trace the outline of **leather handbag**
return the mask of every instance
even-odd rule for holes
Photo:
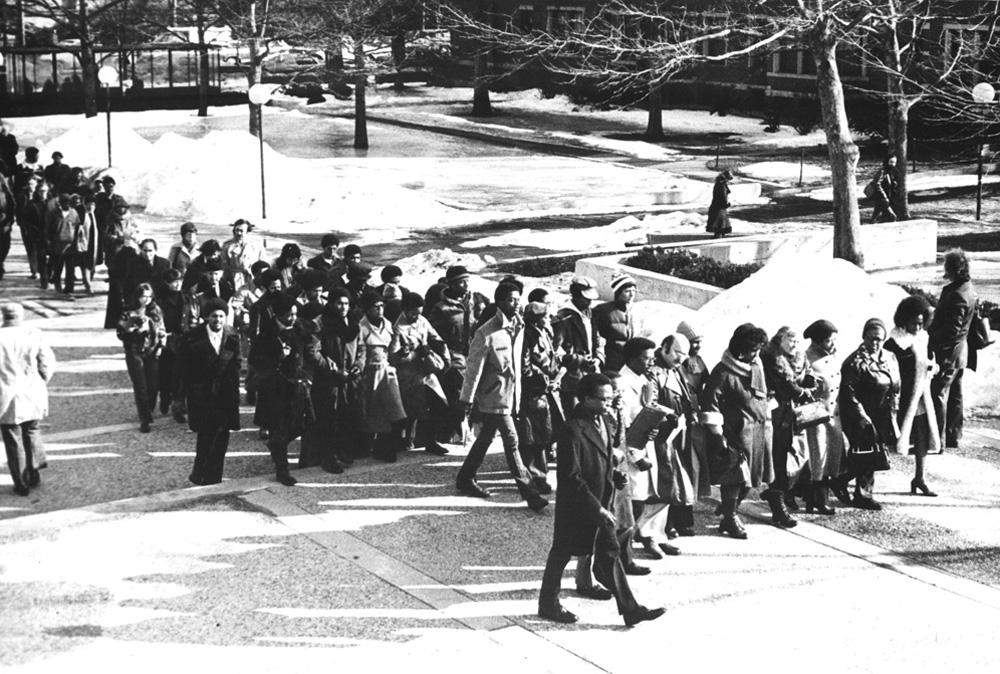
[[[890,467],[888,453],[883,443],[878,440],[873,426],[861,432],[863,437],[856,442],[851,442],[846,454],[847,465],[854,474],[861,474],[871,472],[887,471]]]
[[[988,346],[995,341],[992,337],[988,318],[984,316],[980,313],[980,307],[978,301],[975,310],[975,314],[973,318],[967,340],[970,347],[975,350],[980,350]]]
[[[826,402],[822,401],[815,401],[799,405],[793,406],[794,422],[794,430],[797,433],[809,428],[814,427],[827,422],[831,419],[829,408]]]

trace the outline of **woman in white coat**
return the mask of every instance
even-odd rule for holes
[[[0,423],[7,461],[16,493],[25,497],[40,482],[37,453],[41,450],[39,423],[48,413],[47,383],[54,372],[55,357],[40,331],[22,324],[24,309],[19,303],[9,303],[2,307],[3,325],[0,329]]]
[[[838,330],[831,322],[821,319],[809,325],[802,335],[811,341],[805,355],[816,384],[814,398],[825,403],[830,414],[830,420],[805,429],[805,437],[808,448],[808,468],[811,485],[806,500],[807,513],[816,510],[819,514],[832,515],[836,511],[828,505],[827,491],[829,482],[840,477],[845,444],[836,403],[839,392],[841,359],[837,354],[836,346]]]
[[[927,300],[919,296],[910,296],[900,301],[894,316],[894,326],[883,348],[895,355],[899,364],[901,384],[900,399],[897,420],[899,428],[897,449],[900,453],[909,452],[915,458],[915,474],[910,486],[911,494],[916,494],[919,490],[923,496],[933,497],[938,495],[926,486],[924,471],[925,458],[928,453],[940,453],[940,435],[932,430],[938,427],[929,385],[937,366],[929,355],[928,334],[924,328],[929,322],[931,309]]]

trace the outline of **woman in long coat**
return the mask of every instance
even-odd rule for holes
[[[775,479],[761,496],[771,507],[773,523],[786,529],[795,526],[797,522],[789,515],[788,510],[798,510],[792,491],[798,480],[800,471],[806,460],[806,443],[804,433],[796,433],[794,406],[813,401],[812,377],[807,377],[807,363],[804,354],[799,350],[799,334],[787,326],[781,326],[760,356],[764,367],[768,389],[772,392],[776,406],[771,412],[773,428],[772,457]]]
[[[718,530],[739,539],[747,539],[747,533],[736,513],[737,506],[751,489],[773,480],[771,445],[772,439],[772,426],[764,369],[759,357],[760,350],[768,341],[765,331],[747,322],[736,328],[722,359],[713,369],[702,392],[700,420],[708,431],[707,450],[712,483],[720,486],[722,519]]]
[[[197,434],[195,461],[189,480],[196,485],[216,484],[222,481],[224,461],[231,431],[239,429],[239,404],[240,346],[238,336],[233,329],[225,325],[229,307],[220,299],[208,299],[203,309],[206,322],[194,328],[181,340],[179,361],[184,369],[182,378],[187,406],[189,428]],[[212,339],[218,339],[219,345],[217,352]]]
[[[407,417],[400,394],[396,368],[389,364],[389,353],[394,337],[393,327],[384,316],[384,298],[373,290],[368,290],[361,296],[361,306],[366,313],[359,323],[358,361],[362,369],[360,400],[361,423],[364,443],[371,448],[374,457],[387,462],[395,462],[400,445],[399,436],[402,430],[401,423]]]
[[[717,176],[714,183],[712,199],[709,209],[706,230],[714,235],[716,239],[732,232],[727,210],[730,205],[729,196],[731,191],[729,185],[733,177],[732,171],[726,169]]]
[[[844,362],[841,369],[842,380],[838,400],[843,428],[852,449],[874,447],[895,448],[899,435],[896,419],[899,401],[900,379],[898,364],[894,355],[883,348],[888,332],[884,323],[878,317],[867,320],[863,330],[863,342]],[[856,482],[853,503],[856,507],[869,510],[881,510],[881,505],[873,499],[874,471],[866,467],[852,466],[851,470]]]
[[[401,301],[401,312],[394,324],[394,338],[390,347],[389,362],[396,367],[401,397],[407,418],[403,430],[403,449],[413,449],[416,442],[418,421],[422,427],[425,440],[425,450],[435,455],[445,455],[449,451],[438,443],[439,435],[438,423],[447,409],[447,399],[437,375],[447,364],[447,359],[440,354],[447,354],[447,347],[426,318],[422,316],[423,299],[419,294],[405,291]]]
[[[820,319],[809,325],[802,335],[811,341],[806,353],[806,358],[815,381],[814,398],[825,403],[830,416],[829,420],[806,429],[805,434],[808,451],[808,469],[812,485],[806,501],[807,513],[815,509],[821,514],[834,514],[834,509],[827,505],[827,482],[840,476],[844,449],[844,438],[837,406],[837,398],[840,387],[840,362],[836,351],[837,329],[831,322]]]
[[[929,353],[927,332],[922,328],[930,321],[931,308],[927,300],[919,296],[909,296],[900,302],[894,316],[894,326],[884,348],[895,356],[899,365],[901,390],[897,420],[900,431],[897,449],[900,453],[908,451],[915,458],[915,474],[910,486],[912,495],[919,490],[923,495],[932,497],[938,495],[927,487],[924,474],[925,458],[927,454],[940,452],[940,437],[936,431],[937,423],[930,387],[931,378],[935,368],[935,364]]]

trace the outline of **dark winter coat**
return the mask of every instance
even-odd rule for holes
[[[313,397],[315,409],[318,416],[337,411],[356,407],[360,373],[358,368],[359,328],[358,324],[353,322],[340,322],[324,317],[323,326],[319,334],[306,344],[306,360],[313,373]]]
[[[450,354],[467,356],[474,332],[474,327],[488,302],[486,298],[480,294],[470,292],[459,299],[453,299],[445,292],[439,301],[428,314],[428,319],[432,326],[448,347]]]
[[[944,287],[930,323],[927,329],[930,347],[939,366],[943,370],[951,368],[965,368],[968,364],[968,335],[974,318],[977,301],[975,291],[970,281],[955,281]]]
[[[605,370],[618,371],[624,364],[622,350],[625,343],[634,336],[634,329],[631,311],[625,309],[613,300],[597,305],[593,310],[593,324],[600,338],[604,340]]]
[[[209,432],[218,428],[239,429],[239,402],[240,347],[238,335],[231,327],[225,326],[219,355],[214,351],[208,336],[208,326],[202,325],[193,329],[182,342],[181,347],[189,426],[194,432]]]
[[[164,275],[170,268],[170,264],[166,258],[155,256],[151,264],[140,254],[129,262],[123,282],[123,291],[125,299],[130,299],[138,286],[143,283],[148,283],[153,289],[155,294],[161,294],[164,286]]]
[[[553,330],[553,344],[556,354],[560,355],[560,364],[567,369],[560,382],[560,390],[575,395],[576,387],[583,375],[589,371],[599,371],[604,360],[604,344],[593,324],[593,319],[589,311],[585,314],[573,305],[559,310],[552,324]],[[588,356],[598,361],[596,367],[586,366]]]
[[[610,510],[614,492],[612,477],[613,467],[611,433],[604,418],[590,416],[578,406],[560,432],[557,449],[557,487],[553,547],[567,551],[573,555],[592,554],[596,534],[602,522],[600,514],[602,508]]]
[[[730,206],[729,195],[731,191],[727,180],[723,179],[717,179],[714,185],[712,200],[708,212],[708,219],[706,229],[708,232],[718,234],[727,234],[731,232],[731,227],[728,216],[727,210]]]
[[[870,422],[875,428],[878,440],[888,448],[896,447],[897,439],[894,422],[899,405],[901,379],[898,364],[894,355],[883,348],[876,355],[869,354],[862,345],[844,361],[841,370],[841,385],[838,398],[840,416],[844,433],[853,448],[869,444],[864,432]]]

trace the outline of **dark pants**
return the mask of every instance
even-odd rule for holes
[[[30,470],[34,470],[34,460],[35,454],[41,443],[38,420],[30,420],[19,424],[4,424],[0,427],[8,465],[15,489],[21,489],[26,488],[25,479],[25,473]]]
[[[948,448],[957,448],[963,434],[964,418],[964,405],[962,387],[962,380],[964,369],[950,367],[941,369],[931,382],[931,393],[938,424],[942,445]]]
[[[64,275],[64,281],[62,285],[62,292],[68,294],[72,293],[75,288],[75,254],[70,249],[62,253],[51,253],[49,261],[48,270],[50,281],[55,285],[58,291],[60,284],[60,275]]]
[[[152,411],[156,403],[158,388],[158,379],[159,363],[156,355],[144,355],[132,352],[126,350],[125,357],[128,372],[131,380],[136,406],[140,421],[150,423],[153,419]]]
[[[458,473],[457,482],[465,482],[475,479],[476,474],[484,459],[485,455],[497,432],[500,433],[507,464],[522,497],[527,499],[539,496],[537,489],[534,485],[522,461],[518,448],[518,440],[513,417],[508,414],[491,414],[483,413],[481,429]]]
[[[222,481],[225,456],[228,447],[230,432],[228,428],[221,427],[197,431],[196,450],[196,455],[193,469],[189,479],[193,483],[199,485],[217,484]]]
[[[37,273],[38,269],[38,242],[33,232],[22,226],[20,229],[22,238],[22,242],[28,260],[30,273],[33,275]]]
[[[182,397],[180,393],[182,385],[180,375],[180,369],[177,355],[169,349],[164,348],[158,360],[158,388],[161,411],[165,413],[173,401],[180,401]]]
[[[671,505],[668,514],[668,523],[676,529],[689,528],[694,527],[694,510],[692,505]]]
[[[280,475],[287,474],[289,470],[288,453],[288,446],[297,436],[293,436],[284,429],[279,428],[277,429],[270,429],[270,434],[267,444],[276,473]]]
[[[12,222],[5,225],[0,225],[0,274],[5,273],[5,262],[10,250],[11,245],[12,227]]]
[[[599,528],[595,538],[593,558],[593,571],[595,579],[614,594],[620,614],[630,614],[641,608],[631,591],[620,557],[620,547],[612,526],[603,525]],[[570,552],[560,547],[553,546],[548,555],[539,596],[539,609],[550,609],[557,606],[562,577],[565,568],[572,556]]]

